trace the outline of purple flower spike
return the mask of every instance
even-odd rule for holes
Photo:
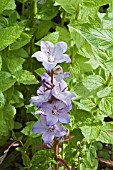
[[[60,124],[58,123],[54,125],[50,126],[47,124],[46,120],[46,116],[42,115],[40,119],[40,122],[35,123],[32,129],[33,131],[38,133],[41,134],[42,134],[42,138],[44,142],[44,143],[49,144],[51,143],[55,136],[56,137],[61,137],[65,135],[66,135],[66,129],[64,127],[60,126]]]
[[[42,62],[42,63],[44,67],[47,71],[51,71],[51,69],[55,67],[57,64],[58,63],[66,62],[70,63],[71,61],[70,57],[66,54],[62,54],[67,50],[67,44],[64,42],[59,42],[55,45],[52,43],[48,41],[41,41],[41,51],[39,51],[33,54],[32,57],[35,57],[38,61]]]
[[[72,105],[67,106],[66,104],[61,101],[57,100],[55,100],[51,103],[46,103],[42,104],[42,105],[41,107],[44,112],[47,116],[46,115],[47,122],[50,126],[56,124],[58,121],[62,123],[68,123],[70,122],[70,118],[67,112],[68,112],[72,109]]]

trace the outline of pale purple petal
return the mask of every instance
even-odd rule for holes
[[[40,110],[39,110],[34,113],[35,115],[39,114],[41,114],[39,115],[44,114],[44,112]]]
[[[46,55],[47,54],[42,53],[44,52],[39,51],[35,53],[31,56],[34,57],[39,61],[41,62],[45,61],[48,61],[48,59]]]
[[[66,135],[67,132],[65,128],[61,126],[57,126],[54,132],[56,137],[60,137]]]
[[[47,123],[50,127],[51,126],[57,123],[58,121],[58,117],[55,115],[48,113],[50,114],[47,114],[46,120],[47,118]]]
[[[43,134],[44,133],[46,129],[46,125],[41,123],[42,122],[37,122],[37,124],[36,122],[32,128],[32,131],[39,133],[39,134]]]
[[[58,42],[55,46],[54,55],[57,56],[58,56],[64,53],[67,49],[67,44],[64,42]]]
[[[57,61],[56,59],[57,63],[61,63],[64,62],[71,63],[71,61],[70,57],[66,54],[62,54],[61,56],[57,57]]]
[[[44,67],[47,71],[51,71],[51,69],[55,67],[57,63],[58,62],[45,62],[45,61],[42,63]]]
[[[58,117],[60,122],[62,123],[66,123],[66,124],[70,123],[70,116],[66,113],[62,113],[64,114],[59,114]]]
[[[43,103],[41,107],[44,112],[46,113],[50,112],[51,114],[54,106],[49,103]]]
[[[49,132],[47,132],[47,131],[43,133],[42,138],[44,142],[44,143],[48,144],[51,143],[54,138],[54,133],[52,132],[53,133]]]
[[[54,44],[52,42],[46,41],[41,41],[41,51],[45,53],[48,57],[51,56],[54,50]]]

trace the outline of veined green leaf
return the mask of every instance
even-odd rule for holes
[[[0,38],[1,36],[0,41],[0,51],[7,47],[9,45],[13,43],[16,39],[20,37],[20,35],[22,32],[22,30],[23,28],[17,25],[16,26],[12,26],[5,28],[1,29],[0,32]]]
[[[13,0],[9,0],[9,1],[6,7],[5,6],[5,10],[14,10],[16,7],[15,1]]]
[[[8,72],[1,71],[0,74],[0,91],[4,92],[5,91],[11,87],[12,86],[13,86],[16,81],[16,77],[14,77]]]
[[[16,57],[12,55],[13,56],[9,55],[11,56],[7,57],[6,64],[7,62],[7,66],[10,72],[15,75],[16,72],[20,70],[22,70],[22,65],[24,62],[26,60],[20,57]]]
[[[5,104],[5,98],[2,92],[0,92],[0,109],[2,109]]]
[[[31,85],[29,84],[38,84],[38,81],[35,77],[30,71],[25,70],[21,70],[17,72],[16,71],[15,75],[17,79],[18,84],[19,83]]]
[[[6,104],[3,110],[3,116],[9,130],[12,130],[14,127],[14,120],[13,120],[16,113],[16,111],[15,107],[8,103],[9,104]],[[9,124],[9,122],[10,122],[10,123]]]
[[[3,11],[10,0],[0,0],[0,13],[2,13],[2,11]]]
[[[102,6],[108,4],[112,2],[112,0],[83,0],[83,5],[84,5],[88,7],[92,7],[99,6],[97,7]]]
[[[87,89],[91,91],[97,89],[97,88],[102,86],[105,82],[105,81],[101,76],[97,75],[91,75],[87,76],[87,77],[83,79],[83,84]]]
[[[55,5],[59,5],[67,12],[71,14],[75,14],[78,6],[81,2],[82,4],[82,0],[78,0],[74,1],[76,0],[70,0],[72,1],[68,0],[63,1],[65,0],[55,0]]]

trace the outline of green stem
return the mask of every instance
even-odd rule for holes
[[[22,11],[21,13],[24,17],[25,8],[24,7],[24,3],[22,3]]]
[[[31,21],[32,25],[30,26],[34,27],[36,23],[36,17],[35,19],[37,12],[37,0],[34,0],[32,3],[32,12]]]
[[[106,86],[109,86],[110,84],[110,83],[112,76],[110,72],[107,82],[106,80]]]
[[[66,16],[66,12],[64,10],[63,15],[63,16],[61,20],[61,27],[65,26],[64,25],[65,20]]]

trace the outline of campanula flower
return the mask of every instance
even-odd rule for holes
[[[35,123],[33,127],[32,128],[33,131],[37,133],[42,134],[42,138],[44,142],[44,143],[49,144],[51,143],[55,136],[56,137],[61,137],[65,135],[66,135],[67,132],[65,128],[63,127],[58,123],[54,125],[51,126],[47,124],[46,117],[45,115],[41,115],[40,120],[40,122]]]
[[[55,45],[52,43],[48,41],[41,41],[41,51],[36,52],[31,56],[34,57],[39,61],[42,62],[42,63],[44,67],[47,71],[51,71],[51,69],[55,67],[57,64],[58,63],[66,62],[70,63],[71,61],[70,57],[66,54],[63,54],[66,52],[67,48],[67,44],[64,42],[59,42]]]
[[[46,90],[48,89],[44,86],[41,86],[37,91],[37,96],[31,97],[30,102],[33,102],[37,107],[41,107],[42,103],[46,102],[50,100],[52,95],[51,94],[51,90]]]
[[[74,94],[72,92],[68,91],[67,83],[63,80],[59,81],[61,82],[57,81],[56,82],[54,88],[52,90],[52,95],[57,99],[63,101],[66,105],[70,105],[71,103],[71,98],[75,97],[74,96]]]
[[[68,112],[72,109],[72,105],[71,104],[68,106],[64,103],[61,101],[57,100],[53,100],[53,102],[51,103],[46,103],[42,104],[41,109],[42,107],[43,112],[48,116],[46,116],[47,122],[49,125],[53,125],[57,123],[58,121],[62,123],[68,123],[70,122],[70,118]]]

